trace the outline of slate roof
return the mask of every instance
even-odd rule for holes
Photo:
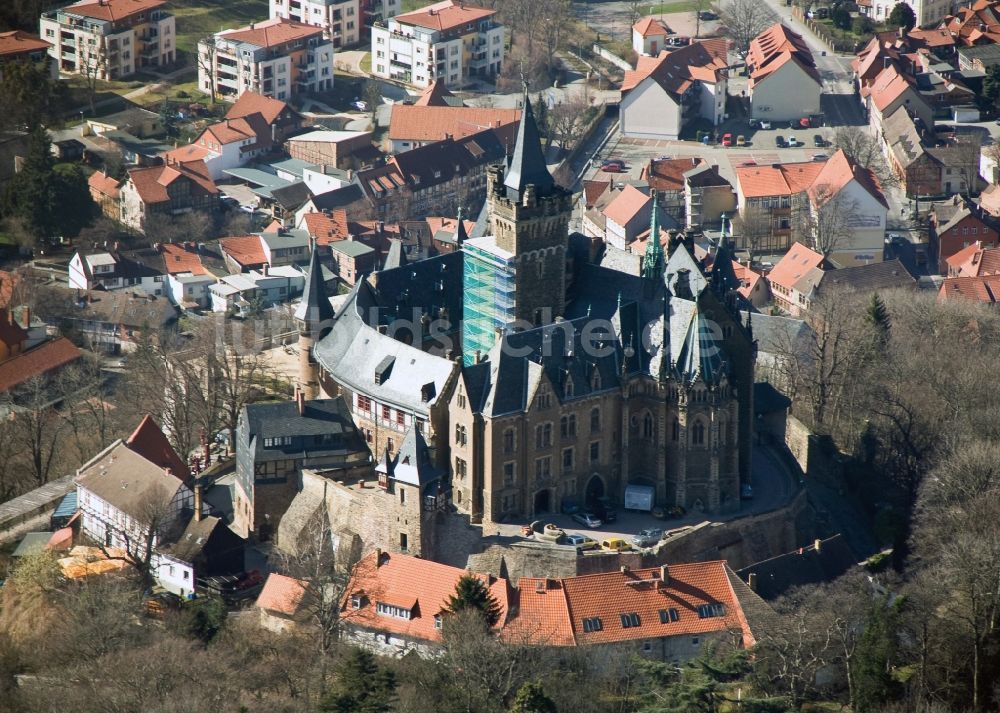
[[[327,293],[322,275],[322,270],[317,247],[314,245],[311,251],[309,267],[304,286],[302,298],[295,310],[294,315],[295,319],[306,322],[312,327],[321,329],[326,327],[334,315],[332,307]]]
[[[160,546],[160,550],[171,557],[184,562],[192,563],[201,553],[208,542],[216,527],[222,523],[220,518],[207,515],[197,519],[193,516],[177,540],[168,545]]]
[[[508,190],[508,197],[521,195],[527,185],[534,185],[537,196],[544,196],[556,185],[547,167],[532,106],[526,89],[523,96],[524,112],[519,123],[516,142],[504,178],[504,185]]]
[[[164,326],[174,321],[177,317],[177,310],[166,297],[151,297],[140,290],[124,289],[111,291],[96,290],[78,291],[81,297],[78,307],[79,311],[68,315],[74,319],[92,319],[134,328],[150,327],[155,328]]]
[[[293,212],[305,204],[312,196],[312,194],[307,185],[301,181],[297,181],[286,185],[271,189],[270,193],[273,200],[287,212]]]
[[[766,600],[774,599],[793,587],[832,581],[857,564],[858,559],[840,533],[824,540],[818,540],[813,544],[748,566],[736,571],[737,576],[745,582],[749,580],[749,574],[756,574],[754,591]]]
[[[308,454],[309,458],[321,458],[328,455],[340,455],[369,452],[367,444],[353,422],[350,410],[342,396],[330,399],[317,399],[305,401],[303,414],[299,414],[296,400],[252,403],[245,406],[241,418],[241,426],[245,424],[247,441],[255,444],[254,460],[258,462],[287,459]],[[301,444],[264,448],[262,439],[284,437],[305,438],[316,436],[332,436],[334,440],[313,445],[306,451],[302,450]]]
[[[393,463],[391,471],[392,478],[396,481],[418,487],[423,488],[441,479],[446,474],[442,470],[436,467],[432,461],[429,449],[421,433],[415,427],[411,427],[405,435]]]
[[[917,282],[898,258],[881,262],[842,268],[824,272],[816,289],[821,290],[841,289],[870,292],[887,289],[916,288]]]

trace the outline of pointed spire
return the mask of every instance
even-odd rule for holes
[[[643,278],[655,280],[662,276],[665,263],[663,251],[660,242],[658,192],[654,190],[653,195],[650,236],[647,242],[643,265]]]
[[[317,246],[314,242],[312,248],[308,274],[306,278],[302,299],[294,314],[295,319],[305,322],[309,326],[318,326],[325,322],[333,319],[334,315],[325,287]]]
[[[464,225],[463,216],[463,211],[461,207],[459,207],[457,213],[457,226],[455,234],[455,242],[460,249],[464,242],[468,239],[468,235]]]
[[[519,198],[527,185],[534,185],[538,195],[545,195],[554,185],[554,180],[547,168],[539,134],[526,84],[524,88],[524,105],[513,154],[510,158],[504,182],[509,194],[513,191]]]

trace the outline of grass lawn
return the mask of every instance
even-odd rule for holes
[[[640,6],[639,11],[643,16],[658,14],[663,14],[689,12],[696,10],[699,4],[696,0],[673,0],[675,1],[664,2],[657,5],[644,6]]]
[[[367,52],[358,64],[362,72],[366,74],[371,74],[372,58],[371,53]]]
[[[261,21],[269,19],[268,0],[173,0],[168,8],[176,17],[177,32],[176,47],[188,57],[188,63],[193,65],[198,41],[208,35],[224,29],[231,29],[247,25],[250,21]]]

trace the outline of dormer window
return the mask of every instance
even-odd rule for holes
[[[351,596],[351,608],[355,610],[361,609],[364,605],[364,601],[365,599],[364,595],[359,593]]]
[[[412,617],[412,610],[404,607],[378,602],[376,606],[376,610],[379,615],[406,620],[410,620]]]
[[[443,620],[442,615],[438,614],[434,616],[434,628],[437,630],[441,630],[443,627]]]

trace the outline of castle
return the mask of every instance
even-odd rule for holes
[[[632,492],[651,493],[656,504],[714,513],[738,509],[741,485],[750,482],[755,347],[750,323],[741,321],[739,287],[725,240],[718,251],[709,277],[694,258],[691,236],[671,234],[666,246],[661,245],[654,201],[653,226],[639,276],[594,265],[588,249],[567,231],[573,195],[555,183],[546,166],[531,105],[527,96],[515,148],[505,163],[488,169],[486,205],[470,237],[459,220],[458,251],[387,269],[357,284],[332,315],[319,281],[312,281],[298,312],[302,355],[299,387],[309,396],[341,396],[373,453],[397,454],[408,433],[415,430],[427,445],[434,466],[449,475],[452,504],[475,521],[493,522],[590,505],[603,498],[625,503]]]

